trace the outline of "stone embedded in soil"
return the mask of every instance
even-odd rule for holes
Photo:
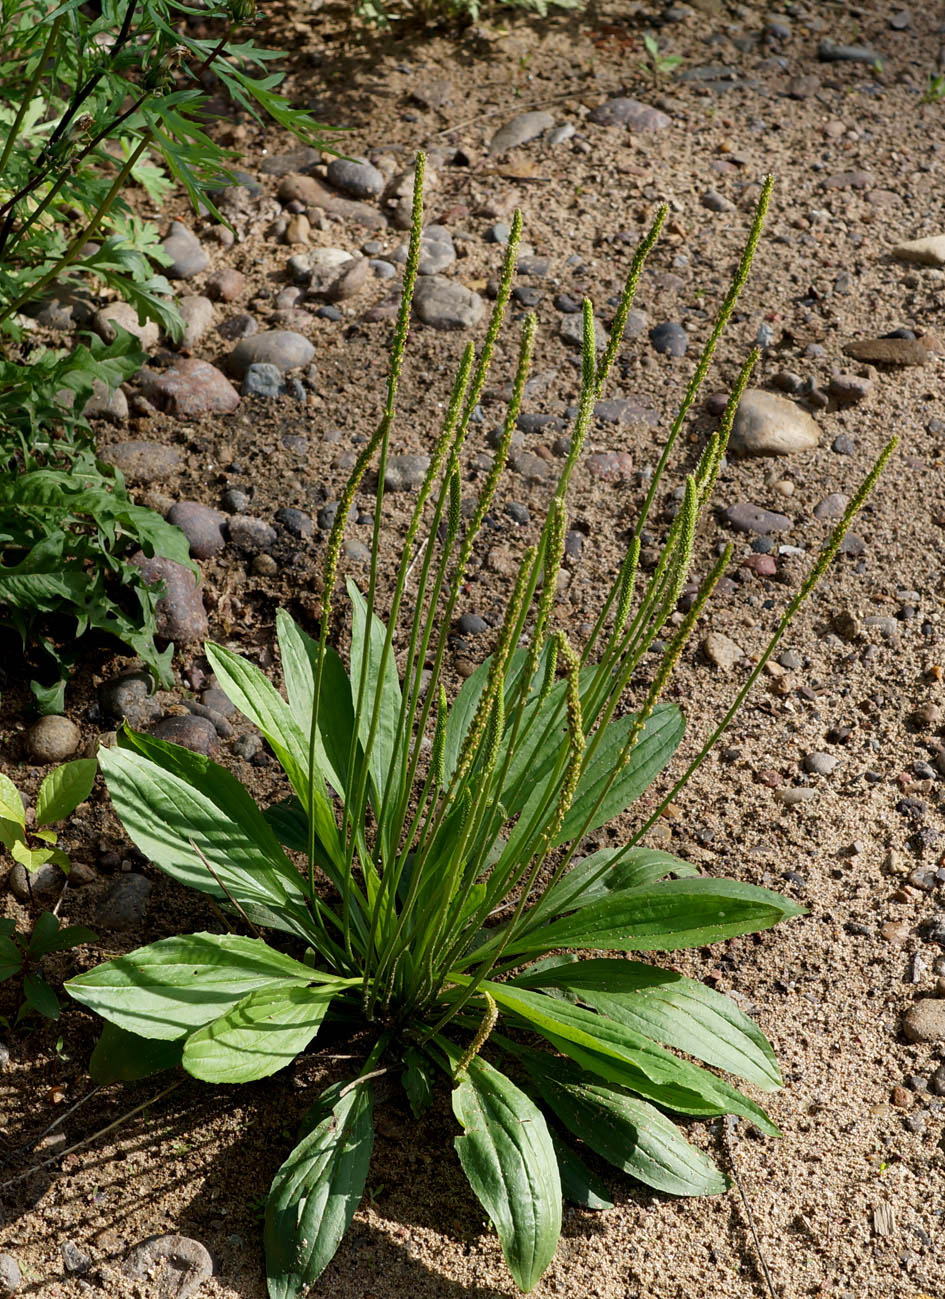
[[[344,541],[342,548],[345,558],[354,563],[365,563],[369,562],[371,553],[369,547],[359,539],[355,538],[349,538]]]
[[[39,763],[48,764],[62,762],[69,758],[75,753],[80,741],[79,728],[68,718],[58,715],[43,716],[29,728],[24,737],[25,750],[31,760]]]
[[[115,325],[122,328],[140,342],[142,349],[146,352],[152,351],[158,344],[160,333],[158,325],[152,321],[139,322],[137,310],[129,303],[119,301],[107,305],[95,312],[92,322],[92,329],[107,343],[111,343],[117,336]]]
[[[314,176],[289,173],[281,182],[278,191],[279,198],[285,203],[297,200],[309,207],[313,207],[369,229],[379,229],[385,227],[387,223],[383,214],[370,204],[357,200],[346,198],[332,191]]]
[[[232,717],[236,713],[237,709],[223,690],[217,686],[210,686],[201,693],[201,703],[208,709],[224,718]]]
[[[470,612],[461,615],[458,621],[458,630],[464,635],[469,635],[473,636],[485,634],[489,629],[488,623],[480,615]]]
[[[406,453],[392,456],[387,462],[385,476],[385,490],[395,492],[414,490],[420,488],[430,464],[430,457],[424,454]]]
[[[118,469],[130,483],[144,484],[161,481],[170,477],[178,471],[182,463],[180,453],[176,448],[148,441],[131,440],[110,445],[99,450],[99,458]]]
[[[182,296],[177,303],[178,309],[184,322],[184,332],[179,346],[191,350],[207,332],[213,323],[215,313],[213,305],[209,298],[202,295],[195,294]]]
[[[311,517],[303,511],[289,507],[283,507],[276,511],[275,518],[293,536],[300,539],[304,539],[313,535],[314,527]]]
[[[149,1283],[148,1294],[157,1299],[191,1299],[213,1274],[213,1261],[207,1249],[197,1241],[180,1235],[172,1234],[151,1237],[136,1245],[127,1256],[122,1268],[126,1276]]]
[[[892,255],[896,260],[912,265],[938,267],[945,267],[945,234],[939,234],[901,243],[892,249]]]
[[[479,294],[459,283],[439,275],[429,275],[419,279],[414,293],[413,312],[421,322],[433,328],[443,330],[457,330],[471,328],[479,322],[484,312],[484,304]]]
[[[804,762],[804,768],[806,772],[819,775],[830,775],[838,764],[839,760],[836,756],[820,751],[813,751],[805,755]]]
[[[633,461],[629,453],[622,451],[591,452],[586,458],[586,466],[588,471],[593,477],[606,481],[622,481],[630,478],[633,471]]]
[[[753,533],[764,536],[773,533],[789,531],[793,523],[787,516],[750,503],[739,503],[727,508],[723,513],[722,519],[738,532]]]
[[[764,553],[750,555],[740,562],[742,566],[760,577],[773,577],[777,571],[776,561],[772,555]]]
[[[684,328],[676,322],[668,321],[655,325],[650,331],[650,341],[655,351],[675,357],[684,357],[688,347],[688,336]]]
[[[206,281],[206,289],[207,295],[211,300],[229,303],[239,298],[246,286],[246,277],[242,272],[230,267],[224,267],[212,273]]]
[[[189,357],[182,357],[163,370],[142,369],[137,377],[140,393],[158,409],[180,420],[193,420],[207,414],[230,414],[239,406],[239,394],[221,371],[206,361]]]
[[[321,155],[320,151],[309,146],[303,146],[291,151],[266,157],[260,162],[259,170],[264,174],[276,177],[282,177],[293,172],[300,173],[317,166],[321,161]]]
[[[849,502],[849,498],[841,493],[831,493],[815,505],[812,512],[814,517],[819,520],[838,518],[842,516]]]
[[[130,562],[138,567],[146,584],[152,585],[163,581],[166,585],[165,593],[158,602],[156,609],[157,634],[159,638],[177,644],[206,639],[208,632],[208,621],[201,591],[196,578],[190,569],[164,556],[147,557],[139,550],[131,558]]]
[[[87,293],[79,289],[72,291],[65,287],[57,289],[53,296],[41,302],[27,303],[23,309],[26,314],[33,316],[44,327],[62,332],[70,332],[78,328],[87,327],[93,318],[94,310]]]
[[[84,405],[82,413],[88,419],[103,419],[112,423],[122,423],[128,418],[129,410],[127,397],[121,388],[117,388],[112,391],[102,379],[95,377],[93,381],[92,393]]]
[[[724,672],[729,672],[744,656],[744,651],[732,640],[723,634],[715,632],[710,632],[703,638],[702,647],[704,653],[711,663]]]
[[[125,719],[136,729],[141,729],[150,724],[161,711],[161,706],[152,694],[152,682],[148,672],[141,670],[126,673],[101,683],[97,691],[99,706],[106,717],[118,720]]]
[[[246,369],[240,388],[241,397],[252,396],[270,399],[279,397],[286,392],[286,384],[282,372],[277,365],[267,362],[254,362]]]
[[[218,745],[217,731],[212,721],[202,716],[189,713],[181,715],[170,715],[165,717],[154,726],[151,733],[156,738],[185,747],[196,753],[211,757],[216,752]]]
[[[788,786],[777,789],[774,795],[777,801],[788,807],[797,806],[814,801],[817,797],[817,790],[809,786],[800,786],[794,787]]]
[[[578,314],[566,314],[562,319],[559,326],[559,336],[562,341],[571,346],[579,349],[583,348],[583,313]],[[609,335],[601,323],[594,317],[595,350],[601,351],[606,347]]]
[[[209,264],[209,257],[201,245],[199,240],[189,228],[179,221],[173,221],[162,243],[163,250],[173,260],[161,268],[168,279],[187,279],[205,270]]]
[[[834,371],[829,381],[827,391],[829,396],[834,398],[839,405],[847,406],[856,404],[863,400],[870,394],[873,384],[872,378],[867,375],[858,375],[847,372]]]
[[[128,873],[120,876],[111,884],[97,904],[95,922],[101,928],[113,930],[124,930],[137,929],[144,921],[148,911],[153,886],[150,880],[141,874]],[[171,739],[170,735],[158,738]]]
[[[229,540],[240,550],[249,555],[254,555],[268,550],[276,543],[277,535],[274,528],[263,519],[246,514],[242,514],[231,518],[228,523]]]
[[[242,378],[251,364],[261,362],[272,364],[284,371],[307,365],[312,361],[315,351],[313,344],[301,334],[286,330],[262,331],[240,341],[226,359],[227,370],[237,378]]]
[[[71,1240],[65,1240],[61,1247],[61,1253],[64,1269],[68,1276],[83,1276],[92,1268],[92,1259],[86,1254]]]
[[[535,139],[554,126],[554,119],[550,112],[539,110],[522,113],[518,115],[497,130],[490,141],[489,152],[493,157],[497,157],[511,150]]]
[[[448,229],[441,225],[432,225],[425,228],[421,236],[418,274],[425,276],[438,274],[453,264],[456,259],[456,252],[452,237]],[[405,241],[392,254],[394,262],[402,264],[406,263],[408,254],[408,245]]]
[[[181,530],[188,540],[191,555],[196,559],[202,560],[210,558],[219,553],[226,543],[220,528],[227,518],[222,512],[196,501],[183,500],[175,503],[168,512],[166,516],[167,521]]]
[[[60,868],[51,863],[45,863],[35,870],[29,871],[20,863],[16,863],[10,871],[7,882],[11,892],[20,901],[27,904],[31,901],[42,903],[51,902],[61,894],[66,878]]]
[[[817,52],[818,59],[822,62],[863,62],[871,65],[879,62],[880,58],[876,51],[861,45],[853,45],[837,44],[827,39],[820,41]]]
[[[22,1276],[19,1266],[13,1256],[7,1253],[0,1253],[0,1299],[4,1299],[15,1294],[22,1282]]]
[[[855,341],[845,345],[843,349],[844,353],[854,359],[868,363],[895,366],[912,366],[925,365],[931,361],[933,352],[921,339],[894,337]]]
[[[217,332],[220,336],[228,341],[237,341],[255,335],[258,331],[258,324],[254,316],[246,312],[240,312],[228,318],[217,326]]]
[[[662,111],[648,106],[633,98],[623,97],[616,97],[600,105],[589,113],[589,121],[606,126],[623,126],[635,132],[666,129],[671,123],[670,117]]]
[[[794,403],[780,396],[757,389],[747,389],[743,394],[738,405],[728,447],[730,454],[746,456],[783,455],[815,447],[819,443],[820,430],[813,418]]]
[[[937,998],[923,998],[915,1003],[905,1015],[902,1022],[903,1035],[912,1043],[945,1043],[945,999]]]
[[[366,199],[380,196],[385,188],[385,182],[383,174],[367,160],[335,158],[327,166],[327,181],[334,187],[353,199]]]

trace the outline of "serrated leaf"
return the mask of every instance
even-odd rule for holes
[[[247,995],[223,1015],[190,1035],[184,1046],[182,1064],[193,1076],[212,1083],[231,1083],[246,1082],[269,1076],[287,1065],[307,1047],[316,1034],[335,992],[333,988],[286,987],[259,989]]]
[[[526,1292],[535,1287],[554,1255],[561,1227],[561,1184],[557,1160],[544,1117],[527,1095],[499,1071],[477,1056],[458,1076],[452,1095],[453,1109],[466,1134],[455,1139],[457,1154],[472,1188],[496,1228],[506,1261],[517,1285]]]
[[[36,825],[43,826],[66,818],[88,797],[93,787],[98,768],[97,761],[93,758],[76,760],[64,763],[47,774],[39,789],[36,806]]]
[[[296,1147],[274,1177],[267,1202],[264,1233],[269,1299],[295,1299],[317,1279],[334,1255],[362,1197],[373,1143],[373,1091],[370,1082],[360,1082],[335,1103],[328,1115]]]

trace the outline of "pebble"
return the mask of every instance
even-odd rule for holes
[[[79,728],[68,718],[58,715],[43,716],[29,728],[24,737],[26,752],[33,761],[45,764],[59,763],[68,759],[76,752],[80,739]]]
[[[723,513],[722,519],[738,532],[764,535],[788,531],[792,528],[792,521],[785,515],[771,511],[750,503],[740,503],[728,507]]]
[[[772,577],[776,575],[777,569],[776,561],[773,556],[767,553],[755,553],[741,561],[741,566],[750,570],[760,577]]]
[[[436,275],[451,266],[456,260],[456,251],[451,234],[445,226],[433,224],[425,228],[421,236],[418,266],[418,274],[422,276]],[[408,255],[408,245],[405,241],[392,254],[393,261],[405,265]]]
[[[480,615],[473,613],[463,613],[458,620],[458,630],[465,635],[480,635],[486,633],[489,629],[489,625]]]
[[[376,278],[382,280],[391,279],[396,276],[396,268],[394,264],[384,259],[378,258],[371,258],[368,263],[371,270]]]
[[[623,126],[632,131],[638,132],[664,129],[670,125],[671,121],[670,117],[662,111],[648,106],[633,98],[616,97],[600,105],[589,113],[589,121],[606,126]]]
[[[838,764],[839,759],[828,753],[815,751],[807,754],[804,759],[804,768],[808,773],[820,775],[830,775]]]
[[[254,396],[264,398],[276,398],[286,393],[287,387],[283,374],[279,367],[269,362],[254,362],[247,367],[240,388],[241,396]]]
[[[293,150],[285,153],[272,155],[263,159],[259,166],[259,170],[265,174],[277,177],[281,177],[291,172],[303,172],[318,165],[321,161],[321,155],[320,151],[310,146],[301,146]]]
[[[559,337],[567,344],[578,349],[583,348],[583,313],[579,314],[565,314],[559,325]],[[594,321],[595,349],[599,351],[606,347],[608,340],[608,333],[595,316]]]
[[[245,761],[252,761],[262,750],[262,737],[254,732],[240,737],[232,744],[232,750],[235,756]]]
[[[652,407],[646,404],[642,398],[626,398],[603,399],[595,404],[594,417],[606,423],[624,425],[636,428],[656,428],[659,423],[659,413]]]
[[[222,495],[221,502],[224,510],[232,514],[242,514],[248,510],[250,503],[250,497],[244,492],[237,488],[228,488]]]
[[[187,538],[192,558],[203,560],[213,557],[223,549],[225,542],[221,529],[226,517],[222,512],[196,501],[184,500],[175,503],[166,515],[167,521],[181,530]]]
[[[130,562],[138,567],[146,584],[165,583],[165,593],[158,602],[155,610],[158,638],[176,643],[204,640],[208,633],[208,621],[201,591],[196,578],[191,570],[164,556],[147,557],[139,550],[131,558]]]
[[[205,270],[209,264],[209,259],[199,240],[190,229],[179,221],[173,221],[162,243],[163,250],[171,259],[170,264],[161,267],[163,274],[169,279],[188,279]]]
[[[71,1240],[65,1240],[61,1247],[61,1253],[64,1269],[68,1275],[79,1276],[85,1275],[92,1268],[92,1259],[86,1254]]]
[[[392,492],[408,491],[418,489],[421,485],[431,462],[429,455],[412,453],[391,456],[386,465],[384,485],[386,490]]]
[[[316,318],[326,319],[333,322],[339,322],[342,318],[342,313],[336,306],[329,304],[321,307],[315,312]],[[396,303],[395,311],[390,314],[396,314]],[[384,316],[385,319],[389,317]]]
[[[746,456],[783,455],[815,447],[819,443],[820,432],[817,424],[811,416],[794,403],[780,396],[758,389],[746,389],[739,402],[728,447],[730,454]]]
[[[688,337],[684,328],[676,322],[668,321],[655,325],[650,331],[650,340],[653,347],[658,353],[670,355],[674,357],[681,357],[685,355],[688,347]]]
[[[343,197],[312,175],[287,174],[281,182],[278,191],[278,196],[285,204],[297,200],[307,207],[319,209],[328,214],[370,229],[380,229],[387,225],[385,216],[374,206],[365,202]]]
[[[573,123],[564,123],[550,131],[547,137],[548,145],[555,146],[572,138],[576,132],[576,128]]]
[[[350,562],[357,563],[366,563],[370,561],[371,553],[370,548],[358,538],[349,538],[344,541],[342,549],[345,556]]]
[[[937,998],[923,998],[915,1003],[905,1015],[902,1022],[903,1032],[908,1041],[915,1043],[945,1043],[945,999]]]
[[[822,188],[829,190],[840,190],[849,189],[864,190],[870,187],[873,178],[871,173],[863,170],[847,170],[830,175],[822,183]]]
[[[563,314],[575,314],[581,311],[581,302],[577,299],[567,294],[558,294],[553,301],[554,308]]]
[[[622,451],[592,452],[586,459],[586,466],[588,471],[593,477],[607,481],[623,481],[632,477],[633,467],[632,457],[626,452]]]
[[[720,633],[712,632],[703,637],[702,650],[711,663],[724,672],[729,672],[744,656],[744,651],[730,638]]]
[[[106,717],[118,720],[125,719],[136,729],[141,730],[151,723],[161,711],[160,705],[151,693],[152,683],[148,672],[140,670],[126,673],[101,683],[97,691],[99,706]]]
[[[855,453],[855,447],[853,442],[846,434],[841,434],[836,437],[833,442],[831,448],[834,453],[847,456],[853,456]]]
[[[87,419],[103,419],[116,424],[122,423],[128,418],[129,410],[127,397],[121,388],[110,390],[107,384],[101,379],[96,377],[93,381],[92,393],[85,403],[82,412]]]
[[[278,571],[278,566],[277,562],[272,555],[264,552],[253,557],[251,565],[252,572],[258,575],[268,577],[272,577],[276,575]]]
[[[892,255],[896,260],[913,265],[937,267],[945,267],[945,234],[939,234],[902,243],[893,248]]]
[[[729,212],[735,209],[735,204],[729,199],[713,190],[707,190],[701,197],[701,204],[709,210],[721,213]]]
[[[507,244],[510,236],[511,229],[507,222],[497,222],[488,229],[484,236],[485,241],[489,243],[495,243],[503,246]]]
[[[796,787],[782,787],[775,791],[775,798],[785,806],[797,806],[815,800],[818,792],[810,786],[798,786]]]
[[[847,372],[834,371],[829,381],[827,389],[828,395],[834,398],[839,405],[846,406],[854,405],[862,401],[869,396],[873,386],[873,380],[868,376],[857,375]]]
[[[521,113],[506,123],[495,132],[489,144],[489,154],[496,157],[535,139],[554,126],[554,118],[549,112],[540,110]]]
[[[941,1063],[936,1069],[929,1080],[929,1088],[936,1096],[945,1096],[945,1063]]]
[[[145,352],[150,352],[157,346],[160,336],[159,326],[153,320],[139,323],[137,310],[129,303],[119,301],[107,305],[95,312],[92,321],[92,329],[107,343],[111,343],[117,336],[116,326],[120,327],[137,339]]]
[[[7,1253],[0,1253],[0,1297],[4,1299],[8,1296],[12,1296],[19,1288],[22,1282],[21,1270],[13,1256]]]
[[[313,360],[315,353],[314,345],[301,334],[285,330],[261,331],[239,342],[226,359],[226,368],[234,377],[242,379],[250,365],[259,362],[270,363],[283,371],[307,365]]]
[[[385,187],[384,177],[378,169],[365,159],[354,159],[334,158],[328,165],[326,174],[328,182],[343,193],[355,199],[366,199],[378,197],[382,194]]]
[[[119,930],[136,929],[143,923],[147,914],[153,886],[151,881],[141,874],[127,873],[118,877],[110,886],[100,900],[96,909],[96,924],[104,929]],[[160,734],[156,727],[154,733],[160,738],[175,741],[173,736]]]
[[[289,507],[283,507],[276,511],[275,520],[296,538],[303,539],[313,536],[314,526],[311,517],[301,510]]]
[[[65,881],[65,877],[59,867],[51,863],[45,863],[35,870],[28,871],[21,863],[16,863],[10,871],[7,880],[10,890],[19,901],[26,903],[33,901],[43,903],[52,901],[61,894]]]
[[[154,1294],[156,1299],[191,1299],[213,1274],[213,1261],[205,1247],[196,1240],[175,1234],[152,1236],[136,1245],[124,1260],[122,1271],[133,1279],[148,1282],[149,1292]]]
[[[206,334],[213,322],[215,314],[213,304],[208,297],[194,294],[181,297],[178,301],[177,305],[185,326],[180,346],[189,350]]]
[[[246,277],[242,272],[230,267],[224,267],[212,273],[206,281],[206,289],[207,295],[211,300],[229,303],[239,298],[244,291],[246,284]]]
[[[829,40],[825,39],[819,43],[817,54],[820,62],[840,62],[844,61],[861,62],[872,64],[879,62],[879,56],[873,49],[860,45],[850,45],[836,44]]]
[[[208,362],[195,358],[182,357],[164,370],[142,369],[137,377],[140,393],[158,409],[180,420],[196,419],[206,414],[231,414],[239,405],[239,395],[223,373]]]
[[[240,312],[230,317],[217,326],[217,331],[220,336],[228,341],[235,341],[255,335],[258,331],[258,324],[254,316],[246,312]]]
[[[804,74],[792,78],[788,85],[788,95],[795,100],[804,100],[816,94],[820,88],[820,78],[813,74]]]
[[[484,312],[484,304],[479,294],[461,284],[439,275],[428,275],[419,279],[414,293],[413,312],[421,322],[439,330],[457,330],[470,328],[479,322]]]
[[[277,542],[277,535],[275,529],[263,519],[247,514],[241,514],[230,518],[228,525],[229,538],[237,548],[247,554],[254,555],[270,549]]]
[[[852,342],[845,345],[843,349],[845,354],[857,360],[874,364],[894,366],[912,366],[925,365],[932,360],[933,352],[921,339],[897,337],[887,337]]]

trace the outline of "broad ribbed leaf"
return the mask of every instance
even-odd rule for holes
[[[767,929],[786,918],[802,914],[804,909],[775,892],[736,881],[702,877],[690,879],[676,879],[614,893],[562,919],[512,939],[505,952],[509,955],[563,948],[635,951],[668,951],[707,945],[740,935]]]
[[[172,1041],[157,1039],[148,1039],[126,1031],[107,1021],[89,1060],[89,1072],[93,1081],[101,1086],[117,1082],[134,1082],[180,1064],[184,1043],[182,1037]]]
[[[259,988],[303,987],[320,977],[315,971],[268,946],[262,940],[227,934],[200,933],[170,937],[105,963],[65,983],[69,995],[105,1019],[132,1033],[149,1038],[176,1039],[219,1017],[249,993]]]
[[[358,722],[358,736],[368,760],[375,811],[379,811],[398,736],[397,727],[401,702],[401,691],[393,648],[389,651],[382,678],[381,664],[386,635],[385,625],[374,613],[369,614],[366,601],[352,579],[348,579],[347,588],[352,604],[352,633],[350,659],[350,688],[353,707],[356,711],[365,654],[367,658],[365,689]],[[378,694],[380,698],[376,730],[368,752],[368,742]]]
[[[18,973],[21,969],[23,964],[23,955],[15,943],[5,935],[1,935],[0,940],[0,983]]]
[[[9,820],[22,828],[25,824],[25,813],[22,799],[13,781],[4,773],[0,771],[0,819]]]
[[[330,647],[326,647],[323,666],[315,754],[316,765],[332,788],[343,794],[347,788],[346,773],[354,722],[349,683],[340,658]],[[287,695],[292,712],[302,728],[307,743],[313,708],[315,671],[319,645],[301,630],[284,609],[277,612],[277,631]]]
[[[561,1185],[557,1161],[545,1120],[533,1102],[500,1072],[477,1056],[459,1076],[452,1094],[453,1109],[466,1134],[455,1139],[456,1150],[471,1186],[494,1224],[510,1271],[518,1286],[526,1292],[534,1288],[553,1257],[561,1228]]]
[[[525,974],[516,980],[516,986],[564,989],[591,1007],[645,1035],[768,1090],[779,1088],[783,1082],[772,1048],[758,1026],[727,997],[677,973],[635,961],[615,959],[591,959]]]
[[[614,1208],[608,1188],[572,1149],[552,1131],[551,1136],[558,1164],[563,1196],[569,1202],[590,1210],[603,1212]]]
[[[708,1195],[724,1193],[729,1184],[710,1159],[687,1142],[675,1125],[654,1107],[625,1092],[604,1086],[568,1061],[559,1060],[546,1053],[522,1050],[519,1055],[545,1102],[565,1126],[608,1162],[652,1188],[673,1195]]]
[[[228,896],[240,903],[252,903],[279,910],[297,934],[310,940],[317,935],[308,911],[302,877],[280,847],[277,838],[248,792],[229,772],[201,756],[146,736],[134,735],[129,738],[139,752],[126,748],[100,749],[99,759],[116,812],[137,847],[171,877],[187,886],[225,900]],[[212,874],[202,857],[211,863]]]
[[[295,1299],[314,1283],[334,1255],[362,1197],[373,1143],[373,1094],[370,1082],[358,1083],[339,1100],[323,1120],[297,1145],[275,1176],[268,1198],[264,1232],[269,1299]]]
[[[277,988],[266,987],[250,993],[224,1014],[188,1037],[183,1050],[183,1067],[194,1076],[211,1083],[235,1083],[252,1081],[271,1075],[287,1065],[307,1047],[316,1035],[336,989],[332,988],[291,987]]]
[[[623,890],[654,883],[670,874],[680,877],[693,877],[699,873],[692,865],[661,851],[644,848],[627,850],[623,847],[602,849],[574,863],[565,875],[540,900],[528,914],[528,920],[551,919],[582,907]],[[613,867],[608,863],[619,858]]]
[[[99,765],[94,758],[76,760],[64,763],[52,771],[44,778],[38,793],[36,807],[36,826],[42,826],[66,818],[87,798],[92,789]]]
[[[46,982],[41,973],[34,971],[25,975],[23,982],[23,992],[25,1003],[42,1016],[51,1020],[58,1020],[60,1015],[60,1008],[57,996],[53,990]]]
[[[499,1004],[512,1011],[549,1041],[554,1047],[577,1062],[581,1067],[670,1109],[696,1115],[739,1114],[770,1135],[780,1134],[763,1110],[729,1084],[699,1066],[678,1057],[631,1028],[561,998],[533,992],[510,985],[485,981],[481,986],[488,989]]]

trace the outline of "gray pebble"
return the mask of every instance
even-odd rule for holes
[[[154,726],[151,733],[154,737],[187,748],[196,753],[211,757],[217,748],[217,733],[213,723],[206,718],[189,713],[180,715],[173,715],[165,717]]]
[[[792,526],[791,520],[785,515],[771,511],[750,503],[740,503],[729,507],[723,513],[723,519],[738,532],[764,534],[788,531]]]
[[[384,176],[377,168],[365,160],[354,160],[335,158],[328,164],[326,176],[329,183],[354,199],[364,199],[376,197],[383,193],[385,186]]]
[[[174,503],[167,515],[167,521],[180,529],[188,540],[191,555],[196,559],[207,559],[217,554],[223,549],[225,542],[220,526],[225,520],[225,516],[219,511],[195,501],[184,500]]]
[[[79,728],[67,717],[56,715],[43,716],[29,728],[24,737],[25,749],[29,758],[37,763],[48,764],[63,762],[75,753],[80,741]]]
[[[669,321],[655,325],[650,331],[650,340],[653,347],[657,352],[675,357],[681,357],[685,355],[688,347],[688,337],[683,327],[676,322]]]
[[[228,488],[222,495],[222,504],[225,510],[232,514],[243,514],[249,509],[250,499],[246,493],[236,488]]]
[[[423,323],[440,330],[456,330],[470,328],[479,322],[484,312],[484,305],[480,295],[461,284],[438,275],[426,275],[420,279],[415,290],[413,308],[418,319]]]
[[[148,1282],[157,1299],[191,1299],[213,1274],[213,1261],[205,1247],[197,1241],[178,1235],[151,1236],[134,1247],[125,1260],[122,1270],[129,1277]]]
[[[463,613],[458,620],[458,628],[461,633],[465,635],[481,635],[488,631],[489,627],[485,620],[479,615],[474,613]]]
[[[813,516],[819,520],[841,518],[849,502],[848,497],[840,493],[832,493],[816,504],[813,510]]]
[[[358,538],[349,538],[344,541],[342,549],[345,556],[350,562],[359,563],[369,563],[371,554],[370,548]]]
[[[100,708],[106,717],[118,720],[126,719],[132,727],[139,730],[150,724],[162,709],[151,693],[152,685],[150,675],[145,671],[132,671],[101,683],[97,691]]]
[[[278,510],[275,515],[275,520],[280,523],[294,536],[301,539],[310,537],[313,533],[314,527],[310,516],[304,512],[295,508],[283,507]]]
[[[227,368],[235,377],[242,378],[251,364],[259,362],[266,362],[276,366],[283,371],[307,365],[313,359],[315,350],[313,344],[301,334],[287,330],[262,331],[239,342],[227,358]]]
[[[554,305],[556,309],[563,314],[575,314],[581,311],[581,302],[570,295],[566,294],[558,294],[554,300]]]
[[[709,661],[718,667],[721,671],[728,672],[739,662],[744,658],[744,651],[733,640],[721,633],[711,632],[706,635],[702,642],[702,649]]]
[[[250,761],[262,750],[262,739],[260,735],[254,732],[240,737],[233,743],[232,750],[235,756],[245,761]]]
[[[600,105],[589,114],[589,121],[606,126],[623,126],[632,131],[660,130],[670,126],[671,118],[661,111],[648,106],[633,98],[623,97],[616,97]]]
[[[186,295],[178,300],[177,305],[185,326],[180,346],[191,350],[208,331],[214,319],[214,307],[209,298],[201,295]]]
[[[873,49],[860,45],[851,45],[835,44],[827,38],[820,42],[817,52],[818,59],[822,62],[838,62],[849,61],[866,63],[871,65],[879,62],[879,56]]]
[[[550,131],[547,136],[548,145],[555,146],[572,138],[575,134],[576,128],[572,123],[564,123]]]
[[[778,654],[777,659],[778,664],[787,670],[794,671],[801,669],[803,666],[803,659],[799,654],[792,650],[783,650]]]
[[[286,389],[282,371],[278,366],[269,362],[254,362],[248,366],[244,374],[240,390],[242,396],[255,396],[265,398],[276,398],[284,394]]]
[[[804,769],[809,773],[821,775],[830,775],[838,764],[839,759],[828,753],[816,751],[807,754],[804,759]]]
[[[163,274],[170,279],[188,279],[206,269],[209,264],[209,259],[199,240],[188,227],[177,221],[173,221],[162,244],[164,252],[172,258],[171,263],[161,268]]]
[[[29,871],[20,863],[16,863],[10,871],[7,881],[10,890],[19,901],[27,903],[33,900],[40,902],[52,902],[62,891],[66,878],[58,867],[51,863],[45,863],[35,870]]]
[[[147,914],[153,886],[150,880],[141,874],[128,873],[120,876],[113,882],[99,902],[96,912],[96,923],[103,928],[115,930],[137,929],[143,922]]]
[[[251,556],[268,550],[276,543],[277,535],[272,526],[260,518],[249,515],[238,515],[229,519],[228,528],[230,540],[237,548]]]
[[[497,222],[488,228],[484,236],[485,242],[503,245],[507,244],[510,236],[511,230],[510,226],[504,222]]]
[[[373,258],[369,260],[369,265],[376,278],[382,280],[391,279],[396,276],[396,268],[393,263],[384,259]]]
[[[240,312],[228,318],[217,326],[217,333],[228,341],[237,341],[254,336],[258,331],[258,323],[252,314],[245,312]]]
[[[775,798],[785,806],[796,806],[811,802],[817,798],[817,792],[814,788],[807,786],[783,787],[775,790]]]
[[[334,322],[338,322],[343,318],[342,313],[339,308],[331,304],[325,304],[318,309],[315,313],[316,318],[325,319]]]
[[[64,1269],[68,1275],[80,1276],[85,1274],[92,1268],[92,1261],[73,1241],[67,1240],[60,1246]]]
[[[526,505],[516,502],[508,502],[505,506],[505,513],[511,518],[513,522],[519,525],[527,525],[530,520],[530,514]]]
[[[5,1253],[0,1253],[0,1295],[3,1299],[16,1293],[22,1282],[22,1275],[19,1267],[12,1255]]]
[[[853,456],[855,453],[855,447],[851,439],[846,434],[841,434],[836,437],[832,444],[832,450],[837,454],[848,456]]]
[[[201,693],[201,702],[205,707],[225,718],[231,717],[238,711],[222,689],[218,686],[210,686]]]
[[[541,291],[534,287],[525,285],[516,285],[512,291],[512,295],[513,299],[523,306],[530,309],[535,307],[541,302],[542,295]]]
[[[392,492],[413,490],[419,488],[423,481],[430,464],[430,457],[423,454],[408,453],[392,456],[386,465],[385,489]]]
[[[159,638],[176,643],[203,640],[208,635],[208,621],[201,591],[192,570],[162,556],[147,557],[139,550],[129,560],[140,569],[143,581],[148,585],[165,582],[165,593],[158,602],[156,608],[157,634]]]
[[[9,1049],[5,1042],[0,1041],[0,1070],[4,1070],[9,1066],[11,1057]]]
[[[734,210],[735,204],[729,199],[715,191],[711,189],[703,193],[701,199],[702,205],[711,211],[722,213]]]
[[[534,110],[519,114],[501,127],[494,133],[489,146],[489,152],[493,157],[498,156],[533,140],[554,126],[554,118],[549,112],[542,110]]]
[[[583,348],[583,314],[565,314],[559,325],[559,336],[561,340],[573,347],[579,349]],[[595,350],[599,351],[606,347],[608,340],[608,333],[595,317],[594,324]]]
[[[456,259],[455,247],[449,230],[445,226],[433,224],[425,228],[421,236],[418,266],[418,274],[422,276],[436,275],[451,266]],[[408,254],[408,243],[402,243],[392,255],[392,261],[402,264],[406,262]]]

